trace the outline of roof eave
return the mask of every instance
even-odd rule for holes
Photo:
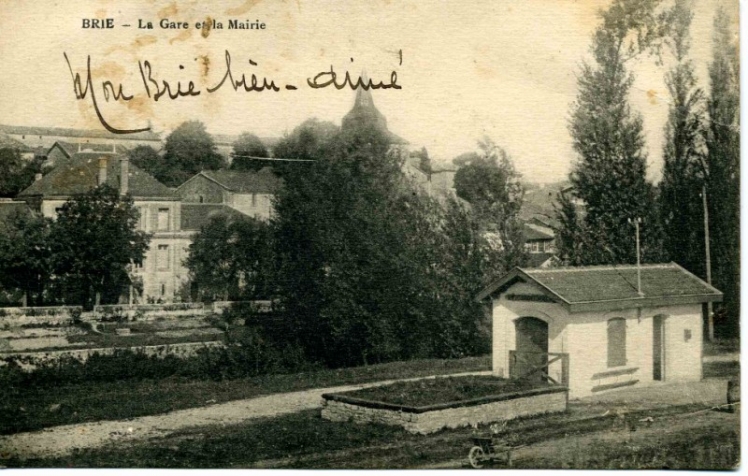
[[[723,294],[720,292],[711,294],[701,294],[670,296],[663,296],[621,299],[602,301],[576,302],[569,305],[568,309],[570,313],[576,313],[602,311],[611,311],[636,308],[649,307],[662,307],[687,304],[699,304],[709,302],[721,302],[723,298]]]

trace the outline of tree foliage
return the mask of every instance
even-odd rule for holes
[[[10,148],[0,148],[0,197],[13,197],[32,184],[35,179],[36,174],[42,172],[42,159],[36,158],[28,162],[23,160],[18,150]]]
[[[370,127],[348,128],[339,132],[308,120],[279,145],[315,162],[297,163],[286,171],[284,188],[277,198],[274,222],[276,251],[279,265],[277,283],[281,302],[293,324],[297,341],[311,360],[339,366],[432,356],[456,356],[488,351],[488,338],[480,323],[485,322],[481,307],[471,300],[486,278],[485,270],[501,271],[488,265],[489,248],[479,230],[480,224],[469,209],[457,202],[444,207],[413,186],[401,171],[403,156],[390,149],[387,136],[379,129]]]
[[[231,169],[245,171],[253,171],[258,170],[267,165],[268,161],[254,160],[250,157],[266,158],[269,157],[269,151],[259,137],[251,133],[245,132],[240,135],[233,145]]]
[[[105,185],[73,198],[64,204],[51,228],[49,239],[53,257],[52,261],[53,271],[68,296],[76,296],[78,303],[89,306],[94,302],[97,294],[102,296],[104,301],[113,302],[120,296],[123,286],[130,283],[128,268],[132,263],[141,263],[148,247],[149,237],[146,233],[136,230],[139,215],[130,196],[121,197],[115,189]]]
[[[4,288],[21,290],[38,305],[42,304],[44,297],[44,290],[50,279],[52,271],[52,252],[50,248],[50,220],[30,213],[18,211],[13,213],[8,219],[0,223],[0,283]]]
[[[271,229],[267,223],[251,218],[232,220],[225,216],[219,216],[214,218],[199,231],[190,247],[189,256],[185,263],[191,274],[191,281],[197,285],[202,297],[209,298],[219,297],[224,300],[244,300],[267,299],[272,297],[272,284],[274,260]]]
[[[477,217],[483,224],[483,232],[495,238],[496,245],[503,249],[503,259],[507,267],[523,265],[526,260],[526,254],[524,249],[523,226],[518,217],[525,191],[520,181],[521,176],[515,169],[508,153],[487,138],[478,143],[478,151],[459,155],[452,162],[459,167],[455,175],[454,184],[457,196],[471,204]]]
[[[740,273],[740,112],[738,39],[730,16],[725,10],[719,9],[714,21],[713,57],[709,68],[710,88],[707,106],[709,120],[706,135],[707,194],[709,201],[709,223],[710,227],[714,285],[725,294],[724,305],[727,311],[728,321],[722,330],[734,334],[739,326]]]
[[[224,160],[218,153],[213,139],[207,132],[203,123],[199,121],[186,121],[174,130],[166,139],[163,166],[154,171],[154,176],[160,181],[169,186],[177,186],[202,170],[216,170],[224,166]]]
[[[677,0],[672,12],[671,31],[667,44],[676,63],[665,77],[671,100],[665,134],[663,178],[659,186],[659,201],[665,240],[664,244],[670,259],[705,278],[704,235],[702,198],[703,172],[702,164],[704,143],[703,130],[705,126],[703,92],[696,84],[693,65],[688,56],[690,45],[689,29],[693,14],[690,8],[690,0]]]
[[[562,249],[561,254],[582,253],[572,257],[572,261],[586,264],[631,263],[636,261],[634,231],[629,219],[642,218],[642,258],[645,262],[662,260],[661,234],[656,214],[654,187],[646,181],[646,157],[641,116],[631,110],[627,99],[634,77],[626,70],[626,61],[645,49],[657,44],[665,30],[662,16],[655,12],[660,0],[615,0],[608,10],[601,12],[602,23],[593,36],[592,54],[595,64],[584,64],[578,80],[579,91],[572,110],[570,126],[574,149],[578,157],[570,177],[576,196],[584,202],[585,210],[581,230],[587,235],[583,242],[593,244],[576,250]]]
[[[127,154],[131,162],[131,163],[157,178],[166,176],[169,174],[168,170],[168,165],[155,149],[149,145],[139,145],[127,152]]]

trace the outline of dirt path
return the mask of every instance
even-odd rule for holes
[[[167,435],[176,431],[189,427],[217,424],[224,425],[236,424],[255,418],[276,416],[321,407],[323,393],[334,393],[395,382],[392,380],[372,383],[342,386],[271,395],[196,408],[176,411],[165,414],[141,417],[127,420],[104,421],[54,427],[34,432],[22,433],[0,437],[0,458],[7,457],[12,455],[23,459],[52,456],[61,456],[78,449],[98,447],[116,440],[136,440]],[[490,371],[461,373],[451,375],[488,375]]]
[[[650,423],[640,423],[635,432],[625,427],[612,431],[608,430],[586,434],[548,440],[517,449],[513,454],[514,461],[519,464],[530,461],[534,464],[540,464],[545,468],[566,468],[574,460],[577,466],[584,463],[577,458],[594,456],[594,452],[583,450],[600,443],[614,443],[631,447],[643,446],[665,433],[671,434],[691,432],[698,433],[706,426],[715,425],[733,425],[739,429],[740,419],[739,413],[729,413],[710,410],[701,410],[682,414],[677,414],[655,419]],[[725,404],[726,396],[726,381],[722,379],[710,379],[699,382],[674,384],[663,384],[646,387],[621,390],[597,396],[580,399],[578,402],[592,409],[600,406],[617,408],[627,412],[632,412],[671,406],[697,404],[719,406]],[[419,469],[439,469],[462,468],[467,466],[466,457],[425,466]]]

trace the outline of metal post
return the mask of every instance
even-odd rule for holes
[[[642,297],[643,295],[641,285],[641,273],[640,250],[640,237],[639,224],[641,219],[637,217],[634,221],[635,225],[636,233],[636,244],[637,266],[637,291],[639,296]]]
[[[709,219],[706,186],[705,182],[702,189],[702,197],[704,216],[705,249],[706,269],[706,274],[707,282],[711,287],[712,283],[711,269],[710,248]],[[707,301],[707,308],[708,338],[710,342],[714,340],[714,330],[713,309],[713,305],[711,301]]]

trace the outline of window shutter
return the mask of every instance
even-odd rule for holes
[[[616,367],[626,365],[626,320],[622,318],[616,318],[608,320],[607,334],[608,346],[607,344],[608,356],[608,367]]]

